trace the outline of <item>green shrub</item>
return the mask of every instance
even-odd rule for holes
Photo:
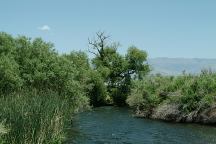
[[[153,75],[145,77],[145,79],[141,81],[136,81],[131,93],[127,100],[128,104],[133,107],[142,107],[144,110],[151,109],[158,106],[161,102],[165,101],[169,103],[180,103],[180,110],[185,113],[189,113],[193,111],[199,111],[210,106],[215,103],[216,87],[216,73],[209,71],[202,71],[200,75],[185,74],[178,76],[169,76]]]
[[[151,110],[161,102],[159,101],[163,101],[162,100],[159,96],[160,95],[156,95],[156,85],[158,85],[159,84],[155,81],[151,81],[154,79],[152,79],[148,82],[150,83],[145,83],[148,81],[139,81],[135,82],[132,90],[130,95],[128,97],[126,101],[129,105],[129,106],[134,107],[139,107],[139,109],[142,108],[144,110]]]
[[[32,39],[23,36],[15,38],[5,33],[0,33],[0,114],[0,122],[4,120],[5,124],[10,130],[7,134],[1,135],[0,139],[6,143],[14,144],[45,143],[62,143],[65,135],[65,128],[70,120],[74,112],[77,112],[85,109],[89,107],[89,98],[87,97],[88,87],[88,71],[91,67],[86,66],[87,63],[84,55],[74,52],[71,55],[76,59],[71,59],[64,55],[61,55],[55,52],[53,44],[44,41],[40,38]]]

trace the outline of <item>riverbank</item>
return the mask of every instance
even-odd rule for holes
[[[193,123],[212,124],[216,124],[216,74],[210,71],[202,71],[201,75],[196,75],[184,74],[180,76],[172,77],[174,76],[163,76],[159,75],[148,77],[142,81],[136,81],[133,88],[131,93],[126,102],[134,109],[136,117],[141,117],[145,118],[158,119],[166,121],[183,122]]]
[[[185,123],[193,123],[210,124],[216,124],[216,106],[212,106],[199,112],[200,111],[192,111],[191,113],[187,114],[183,113],[178,109],[178,105],[168,104],[162,104],[156,108],[150,113],[145,111],[137,110],[135,112],[134,117],[145,118],[156,119],[166,121],[178,122]]]

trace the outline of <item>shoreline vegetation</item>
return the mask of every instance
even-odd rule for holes
[[[89,101],[86,95],[87,88],[90,88],[91,83],[87,84],[86,79],[81,77],[81,72],[84,71],[86,62],[82,60],[86,60],[84,53],[75,52],[70,55],[61,55],[56,52],[53,47],[53,44],[45,42],[39,38],[32,40],[24,36],[20,36],[15,38],[8,34],[2,32],[0,35],[0,109],[0,121],[1,125],[0,130],[0,143],[21,144],[27,144],[58,143],[62,143],[64,140],[66,135],[65,130],[70,124],[72,119],[73,113],[75,113],[89,108]],[[70,56],[75,59],[81,57],[84,59],[76,62],[76,66],[70,59]],[[82,68],[78,69],[78,65],[82,65]]]
[[[157,75],[146,77],[146,79],[142,81],[136,81],[130,95],[127,99],[129,106],[134,108],[136,118],[137,117],[141,117],[146,118],[157,119],[166,121],[195,123],[210,124],[216,124],[216,104],[215,106],[216,98],[216,73],[211,72],[211,70],[203,70],[200,75],[183,74],[180,76],[165,76]]]
[[[163,76],[159,74],[151,75],[149,73],[151,69],[147,62],[147,53],[134,46],[129,47],[126,54],[122,55],[117,52],[119,45],[118,43],[108,43],[108,37],[102,32],[98,32],[95,39],[89,39],[89,53],[93,55],[93,59],[89,59],[87,54],[80,51],[67,54],[60,54],[56,52],[52,43],[46,42],[39,38],[33,39],[23,36],[14,37],[1,31],[0,36],[0,136],[0,144],[8,143],[13,144],[36,144],[48,143],[52,144],[63,143],[66,139],[68,129],[73,121],[74,114],[92,108],[107,105],[128,106],[134,109],[137,116],[148,118],[179,122],[196,122],[212,124],[216,124],[216,108],[215,104],[216,98],[216,73],[209,71],[203,70],[200,75],[193,75],[184,73],[180,76]]]

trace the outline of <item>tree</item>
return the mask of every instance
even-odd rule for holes
[[[0,93],[8,93],[21,87],[22,83],[22,81],[20,75],[19,66],[15,60],[15,42],[11,35],[9,35],[5,33],[0,33]]]
[[[104,50],[106,46],[106,42],[109,37],[110,36],[106,36],[104,32],[97,32],[96,35],[97,38],[93,40],[90,40],[89,38],[89,43],[91,46],[92,50],[88,49],[90,50],[88,51],[96,56],[99,56],[102,62],[105,56],[104,51]]]
[[[23,37],[18,37],[16,40],[16,60],[17,62],[20,66],[20,74],[24,81],[25,86],[32,86],[39,89],[44,89],[49,88],[54,84],[51,81],[55,76],[53,71],[56,65],[58,54],[54,51],[53,44],[45,42],[41,39],[37,38],[32,41],[28,38],[21,36]]]
[[[147,60],[147,53],[145,51],[141,50],[140,51],[137,47],[133,46],[130,46],[132,47],[129,47],[126,57],[126,59],[129,65],[128,64],[128,68],[127,71],[129,75],[134,74],[134,78],[142,79],[146,74],[150,71],[149,66],[146,62]]]
[[[93,40],[89,40],[90,49],[89,50],[90,53],[94,54],[95,57],[92,60],[93,68],[101,74],[104,80],[104,82],[107,86],[107,89],[109,94],[113,99],[116,104],[120,105],[124,104],[128,94],[130,93],[131,80],[134,79],[142,79],[149,71],[149,67],[147,63],[146,64],[147,57],[147,53],[144,51],[140,50],[134,46],[130,47],[129,46],[128,53],[124,56],[120,55],[117,51],[119,45],[118,43],[114,43],[108,44],[107,40],[108,40],[109,36],[106,36],[104,32],[99,32],[97,33],[96,34],[96,39]]]

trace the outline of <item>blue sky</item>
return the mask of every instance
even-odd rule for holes
[[[57,50],[62,53],[69,52],[73,50],[87,50],[88,46],[88,38],[94,36],[95,32],[99,31],[103,31],[112,36],[110,40],[120,42],[122,46],[118,49],[121,53],[125,53],[129,45],[134,45],[148,52],[149,57],[174,57],[197,58],[216,58],[216,0],[1,0],[0,5],[0,31],[7,32],[15,36],[20,35],[24,35],[35,38],[36,37],[41,37],[47,41],[50,41],[54,43]]]

